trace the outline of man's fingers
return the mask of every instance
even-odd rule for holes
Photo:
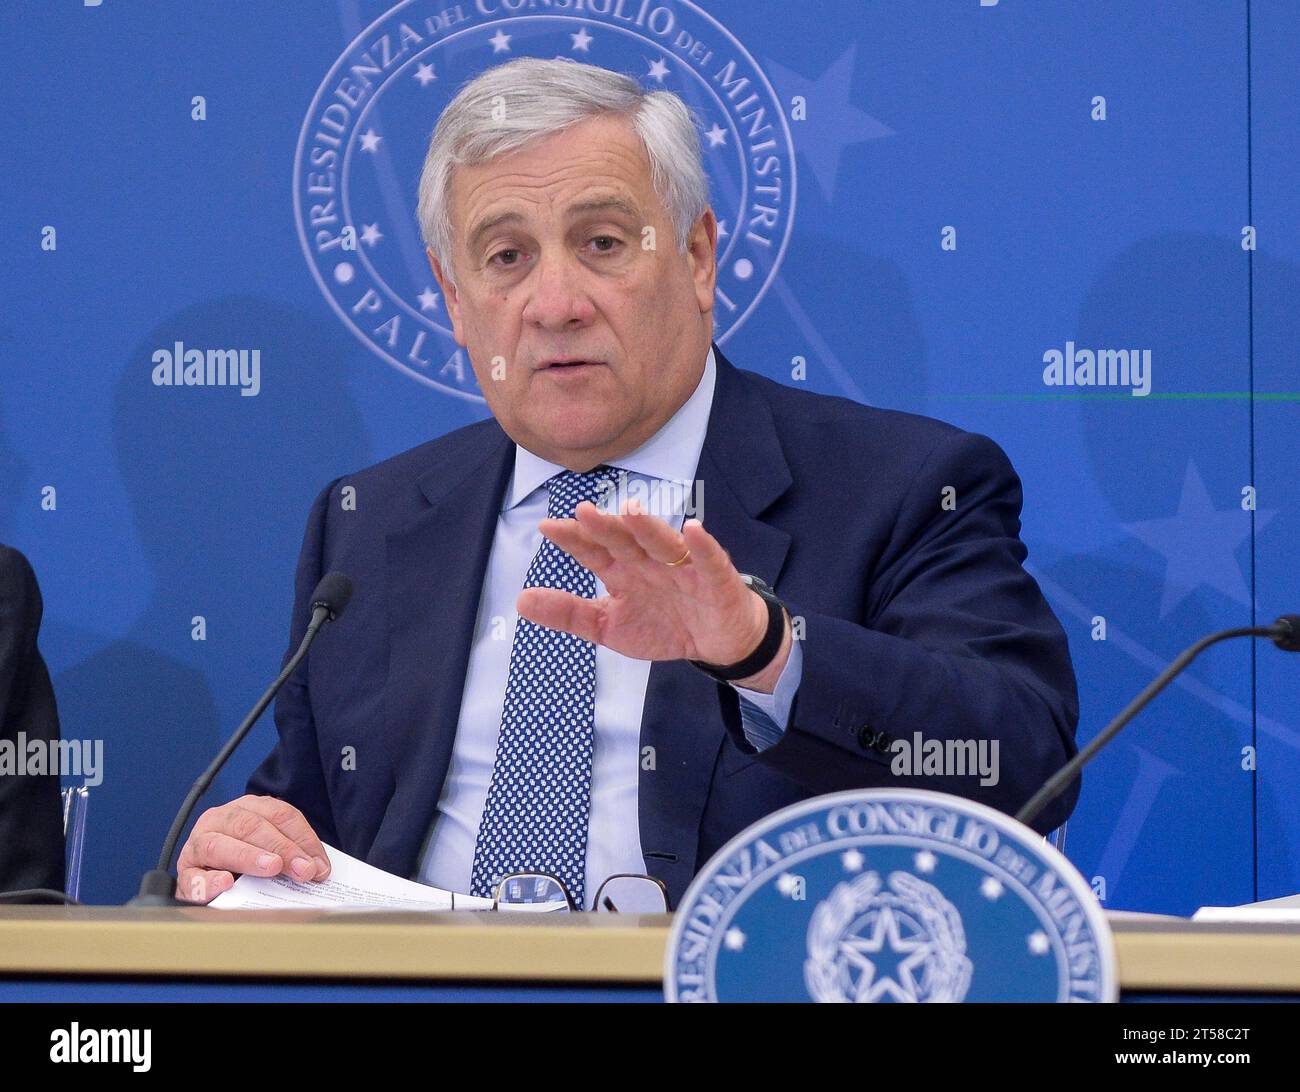
[[[301,851],[283,854],[218,830],[196,831],[187,842],[178,864],[179,870],[189,868],[223,870],[238,873],[269,877],[285,873],[300,879],[306,879],[313,875],[314,863]],[[307,874],[292,868],[293,860],[304,861],[307,866]],[[279,840],[285,842],[282,835]]]
[[[235,839],[283,859],[281,871],[296,879],[306,880],[315,879],[322,866],[310,851],[297,843],[257,810],[236,804],[232,808],[221,831]],[[200,864],[212,865],[212,861],[199,861]],[[223,862],[217,867],[231,867]]]
[[[728,554],[712,535],[704,529],[699,520],[689,519],[683,523],[682,537],[691,551],[690,565],[696,568],[699,575],[708,581],[722,581],[736,578],[737,571]]]
[[[563,519],[547,519],[538,524],[543,536],[572,556],[583,567],[600,576],[613,564],[613,558],[607,549],[593,541],[584,529],[573,520]]]
[[[206,904],[233,885],[234,877],[230,872],[192,868],[179,871],[175,897],[183,901],[201,904]]]
[[[644,552],[621,517],[604,513],[588,502],[582,502],[577,507],[575,517],[579,525],[595,543],[605,548],[615,560],[637,561],[644,559]]]
[[[245,798],[206,812],[201,816],[184,848],[177,866],[226,869],[263,875],[275,875],[283,871],[297,879],[311,879],[320,877],[327,859],[322,846],[318,855],[289,837],[260,812],[266,808],[259,804],[260,811],[246,805],[250,798]],[[319,842],[312,833],[310,842],[319,847]]]
[[[570,633],[594,643],[598,641],[600,611],[595,602],[557,589],[527,588],[520,593],[516,606],[519,614],[536,624]]]
[[[313,879],[322,879],[330,873],[329,858],[324,846],[301,811],[286,801],[267,796],[245,795],[233,803],[261,815],[318,864]]]
[[[679,561],[685,555],[687,548],[685,539],[664,520],[654,515],[633,510],[624,517],[625,524],[638,544],[651,559],[666,565]]]

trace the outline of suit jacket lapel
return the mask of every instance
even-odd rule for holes
[[[642,766],[639,777],[640,838],[648,872],[665,881],[675,906],[700,863],[696,861],[701,819],[725,732],[716,684],[684,661],[655,662],[650,672],[641,727]],[[770,409],[714,345],[717,374],[714,397],[697,476],[703,483],[700,515],[707,530],[726,548],[738,570],[759,576],[774,586],[783,567],[790,540],[788,533],[757,518],[793,484],[789,468],[780,447]]]
[[[396,788],[368,857],[370,863],[403,876],[410,876],[435,814],[453,747],[482,586],[502,500],[513,466],[514,445],[494,421],[469,431],[441,468],[420,479],[419,486],[430,506],[412,522],[386,538],[386,561],[389,631],[389,668],[385,697],[385,732]]]

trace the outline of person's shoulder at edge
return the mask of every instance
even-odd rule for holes
[[[37,589],[37,583],[34,571],[27,557],[19,550],[0,542],[0,588],[5,589],[5,597],[25,609],[30,609],[32,595]]]

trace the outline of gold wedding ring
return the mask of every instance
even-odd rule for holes
[[[680,559],[675,561],[666,563],[668,566],[673,567],[679,566],[686,563],[691,558],[691,551],[688,547],[685,553]]]

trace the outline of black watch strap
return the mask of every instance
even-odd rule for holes
[[[777,655],[784,637],[784,607],[770,586],[760,578],[747,574],[740,574],[750,588],[764,600],[768,609],[768,622],[766,631],[758,646],[749,656],[732,665],[718,665],[695,660],[687,661],[697,669],[719,682],[727,683],[754,675],[769,665]]]

